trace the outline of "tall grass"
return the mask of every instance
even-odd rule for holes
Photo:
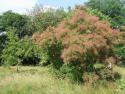
[[[116,90],[116,86],[112,85],[107,86],[109,87],[105,87],[101,85],[100,85],[93,87],[89,85],[84,85],[74,84],[72,83],[68,80],[63,80],[54,78],[50,73],[49,74],[48,68],[34,67],[21,67],[19,72],[16,72],[16,68],[12,68],[8,69],[9,68],[2,68],[1,66],[0,71],[0,94],[125,94],[124,92],[117,92]],[[122,68],[121,71],[123,71]]]

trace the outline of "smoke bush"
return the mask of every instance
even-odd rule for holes
[[[105,63],[106,59],[112,56],[113,58],[114,56],[113,48],[118,45],[123,43],[123,37],[124,33],[122,33],[117,30],[110,28],[110,24],[107,21],[99,20],[99,18],[95,16],[89,15],[84,8],[78,7],[74,10],[74,14],[68,19],[66,19],[59,24],[56,28],[51,28],[53,27],[48,28],[45,32],[41,33],[35,33],[32,38],[34,42],[40,46],[47,52],[49,57],[50,57],[49,62],[50,60],[51,64],[55,66],[56,64],[58,65],[59,64],[61,66],[57,66],[60,70],[60,68],[63,64],[67,64],[73,66],[77,69],[84,72],[93,72],[97,69],[94,68],[94,64],[98,62],[99,63],[106,65]]]

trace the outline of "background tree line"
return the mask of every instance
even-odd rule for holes
[[[21,15],[17,13],[11,12],[13,11],[8,11],[4,13],[0,16],[0,32],[2,35],[0,37],[1,41],[0,39],[1,46],[0,44],[0,54],[1,58],[0,60],[2,60],[2,58],[5,58],[6,61],[8,57],[8,63],[10,62],[11,65],[15,65],[14,61],[15,62],[19,61],[17,60],[13,61],[15,57],[21,58],[22,56],[18,55],[16,56],[11,53],[16,54],[16,52],[19,54],[17,50],[16,49],[16,47],[21,53],[22,50],[23,54],[22,52],[23,56],[26,53],[27,55],[31,55],[31,52],[33,55],[33,53],[30,48],[31,47],[33,46],[30,40],[31,40],[31,37],[34,32],[42,32],[48,28],[50,26],[54,26],[54,27],[67,16],[67,12],[64,11],[63,8],[57,9],[58,10],[49,9],[46,11],[44,11],[42,6],[36,6],[30,13],[29,11],[29,15]],[[32,64],[37,61],[38,58],[34,56],[30,56],[29,58],[27,57],[23,57],[24,60],[29,64],[28,62],[32,63]],[[13,58],[12,63],[10,59],[9,59],[9,55],[14,57],[10,57],[11,59]],[[25,46],[23,48],[23,49],[18,49],[19,48],[21,47],[21,45]],[[3,34],[1,33],[5,32],[8,34]],[[23,60],[22,60],[18,62],[23,62]],[[21,44],[25,42],[26,44]],[[18,48],[18,44],[20,45]],[[5,55],[5,56],[2,55],[6,54]],[[1,63],[3,62],[1,61],[0,61]],[[30,41],[27,41],[28,40]],[[23,51],[24,50],[26,51]]]

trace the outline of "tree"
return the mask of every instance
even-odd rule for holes
[[[12,28],[8,28],[7,35],[7,40],[8,40],[6,44],[6,46],[3,50],[2,52],[2,56],[0,57],[2,57],[2,61],[4,65],[17,65],[21,63],[21,61],[19,57],[18,56],[18,52],[20,48],[19,41],[18,43],[19,39],[16,33],[16,29],[11,27]]]
[[[20,38],[23,37],[28,34],[27,31],[28,31],[26,26],[28,18],[25,16],[15,13],[12,12],[12,11],[8,11],[4,13],[2,13],[4,14],[0,16],[0,58],[1,58],[2,50],[5,48],[7,39],[6,32],[8,32],[8,28],[10,27],[14,27],[16,30],[16,32],[15,32]],[[1,59],[0,60],[1,63]]]
[[[1,55],[2,63],[5,65],[9,65],[13,66],[21,64],[28,65],[35,65],[39,63],[38,60],[38,53],[39,55],[38,50],[40,50],[36,48],[38,47],[34,45],[31,40],[30,37],[24,37],[23,39],[19,39],[18,35],[16,33],[16,29],[12,27],[10,27],[9,29],[8,27],[7,36],[7,40],[9,41],[6,41],[6,45],[2,52],[2,57]]]
[[[2,51],[5,47],[5,45],[6,35],[5,35],[1,33],[0,38],[0,66],[1,64],[1,59]]]
[[[16,33],[17,33],[19,37],[24,37],[22,36],[26,35],[27,28],[26,27],[26,26],[28,19],[25,15],[21,15],[13,12],[12,11],[8,11],[4,13],[3,14],[0,18],[0,30],[3,31],[7,31],[8,26],[9,27],[13,27],[17,29]]]
[[[32,27],[33,31],[40,31],[40,32],[44,31],[50,26],[54,27],[58,25],[58,23],[64,19],[67,15],[67,14],[64,10],[63,8],[58,9],[54,10],[56,9],[52,9],[44,10],[43,6],[42,6],[36,5],[38,6],[35,6],[33,10],[32,10],[30,14],[31,18],[31,25],[32,23],[31,29]]]
[[[125,15],[125,6],[124,8],[125,4],[125,0],[88,0],[90,1],[86,3],[86,5],[94,9],[97,9],[106,15],[107,15],[112,18],[112,27],[117,28],[118,28],[123,25],[125,25],[125,17],[124,19]]]

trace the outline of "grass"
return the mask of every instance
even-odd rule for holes
[[[121,90],[122,91],[117,90],[116,85],[112,84],[108,85],[110,86],[105,87],[101,85],[100,85],[93,87],[89,85],[75,84],[71,83],[69,80],[65,80],[57,79],[49,73],[48,68],[44,67],[20,67],[20,71],[18,72],[16,71],[16,67],[8,68],[0,67],[0,94],[125,94],[125,91]],[[125,68],[121,68],[117,67],[115,69],[119,71],[122,75],[123,80],[125,77]]]

